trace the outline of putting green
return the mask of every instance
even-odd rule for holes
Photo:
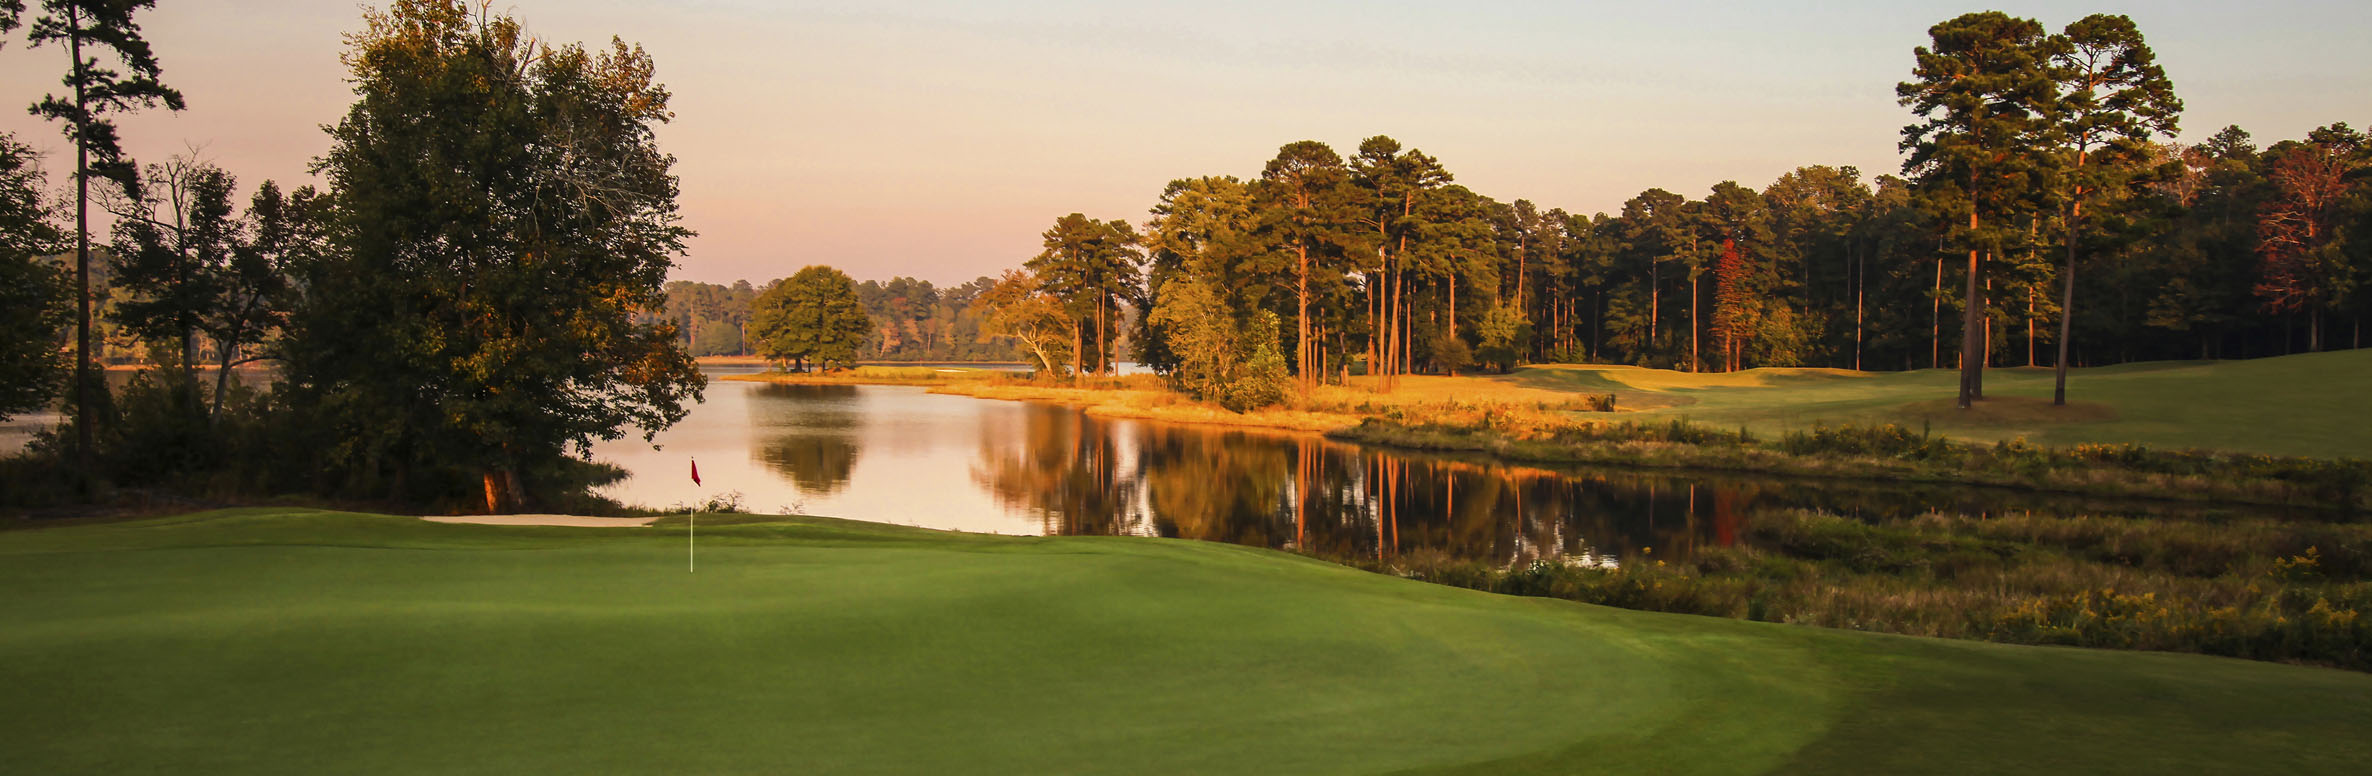
[[[14,772],[616,772],[1605,773],[1916,772],[2350,772],[2372,757],[2372,675],[2193,656],[2020,647],[1884,636],[1516,599],[1380,576],[1263,550],[1174,540],[987,537],[809,518],[702,524],[699,572],[686,573],[681,528],[561,528],[432,524],[411,518],[254,508],[121,523],[0,531],[0,751]]]

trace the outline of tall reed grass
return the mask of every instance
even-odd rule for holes
[[[2264,520],[2212,521],[2103,517],[1980,517],[1934,514],[1888,523],[1869,523],[1808,510],[1753,515],[1740,546],[1699,550],[1684,563],[1638,558],[1613,566],[1539,562],[1508,570],[1434,554],[1412,554],[1371,568],[1414,578],[1516,595],[1545,596],[1622,607],[1918,635],[2018,643],[2191,652],[2372,670],[2372,560],[2372,525]]]

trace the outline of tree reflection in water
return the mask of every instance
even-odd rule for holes
[[[1757,500],[1752,488],[1712,488],[1629,475],[1584,474],[1449,458],[1413,458],[1302,435],[1102,419],[1060,406],[1030,405],[1020,426],[999,426],[985,434],[972,478],[1009,508],[1035,515],[1049,535],[1154,535],[1293,549],[1325,557],[1383,557],[1424,550],[1509,565],[1543,559],[1598,563],[1647,552],[1682,557],[1702,539],[1735,541],[1740,505]]]
[[[756,440],[752,456],[788,478],[802,494],[829,495],[847,486],[861,449],[858,441],[864,421],[864,401],[856,385],[793,385],[769,384],[754,389],[759,396],[772,400],[750,402],[750,421]]]
[[[1047,535],[1112,535],[1143,534],[1142,510],[1132,508],[1142,480],[1134,471],[1122,474],[1121,445],[1106,424],[1072,408],[1034,403],[1027,406],[1018,439],[1006,440],[993,428],[982,434],[981,462],[973,470],[973,479],[1009,507],[1039,516]]]
[[[709,471],[710,486],[772,488],[752,494],[760,505],[802,509],[801,498],[816,499],[815,514],[977,531],[1164,536],[1273,547],[1349,561],[1428,553],[1506,565],[1685,559],[1699,547],[1752,541],[1754,517],[1770,509],[1813,509],[1864,519],[1902,519],[1932,510],[1974,515],[2026,512],[2063,515],[2184,514],[2218,518],[2234,508],[2085,498],[2005,489],[1844,480],[1511,464],[1482,457],[1362,448],[1309,435],[1095,418],[1073,407],[928,395],[913,387],[746,385],[746,400],[705,405],[707,412],[747,404],[674,430],[667,456],[636,452],[638,483],[681,482],[683,454],[750,457]],[[701,491],[684,487],[642,500],[663,505]]]

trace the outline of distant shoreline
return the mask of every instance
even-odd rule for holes
[[[938,365],[993,366],[1029,366],[1029,361],[981,361],[947,360],[892,361],[874,360],[855,361],[858,366],[915,366]],[[772,362],[760,356],[701,356],[694,359],[696,363],[706,365],[750,365],[771,366]]]

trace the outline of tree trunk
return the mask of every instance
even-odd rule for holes
[[[1392,259],[1392,298],[1382,307],[1386,325],[1392,326],[1392,336],[1384,340],[1383,361],[1389,361],[1383,370],[1385,374],[1385,389],[1399,389],[1399,376],[1403,373],[1409,347],[1406,328],[1409,321],[1409,300],[1406,295],[1409,284],[1409,235],[1399,235],[1399,252]]]
[[[1314,378],[1310,354],[1310,326],[1308,318],[1309,296],[1309,271],[1308,250],[1306,244],[1296,245],[1298,257],[1296,298],[1297,304],[1297,353],[1295,366],[1298,380],[1305,395],[1310,391]]]
[[[1864,300],[1866,296],[1866,253],[1856,264],[1855,305],[1855,326],[1853,367],[1855,371],[1861,371],[1863,366],[1862,360],[1864,323]]]
[[[1457,325],[1456,312],[1456,277],[1454,273],[1449,276],[1448,289],[1448,316],[1447,329],[1449,338],[1455,338]]]
[[[1699,273],[1693,270],[1690,274],[1691,296],[1689,302],[1690,334],[1690,372],[1701,372],[1701,364],[1699,354],[1699,323],[1698,312],[1700,291],[1699,286]]]
[[[90,252],[88,214],[88,144],[81,132],[76,132],[76,279],[78,312],[75,359],[75,414],[76,442],[75,455],[84,497],[93,496],[93,419],[89,413],[95,378],[91,373],[90,333],[91,313],[89,274]],[[80,54],[80,8],[68,5],[69,45],[78,114],[87,116],[87,90],[82,76],[86,61]]]
[[[1644,344],[1643,351],[1650,356],[1657,350],[1660,312],[1660,259],[1651,259],[1650,276],[1651,302],[1647,341]]]
[[[482,477],[487,514],[502,514],[508,499],[506,497],[508,481],[499,471],[490,469],[482,471]]]
[[[1973,247],[1969,250],[1966,274],[1960,388],[1957,404],[1960,409],[1969,409],[1981,396],[1981,381],[1983,358],[1979,350],[1983,346],[1981,290],[1979,284],[1981,251]],[[1969,226],[1972,237],[1980,224],[1972,203]]]
[[[2081,223],[2081,201],[2071,205],[2065,265],[2063,269],[2062,300],[2057,361],[2055,365],[2054,406],[2064,406],[2066,402],[2066,384],[2073,312],[2072,300],[2077,256],[2076,236]]]
[[[1383,319],[1384,278],[1387,274],[1388,260],[1385,247],[1378,246],[1379,263],[1375,272],[1368,279],[1369,322],[1370,326],[1367,347],[1366,374],[1370,377],[1380,381],[1383,340],[1385,334]]]
[[[1931,294],[1931,368],[1940,368],[1940,318],[1941,278],[1943,270],[1943,262],[1939,257],[1936,261],[1935,283]]]
[[[1995,320],[1991,317],[1990,300],[1993,287],[1992,279],[1988,276],[1984,278],[1980,291],[1980,317],[1982,324],[1982,337],[1978,360],[1979,370],[1974,386],[1974,398],[1983,400],[1982,382],[1983,370],[1990,368],[1995,329]],[[1999,256],[1991,251],[1987,251],[1984,258],[1989,261],[2000,261]]]

